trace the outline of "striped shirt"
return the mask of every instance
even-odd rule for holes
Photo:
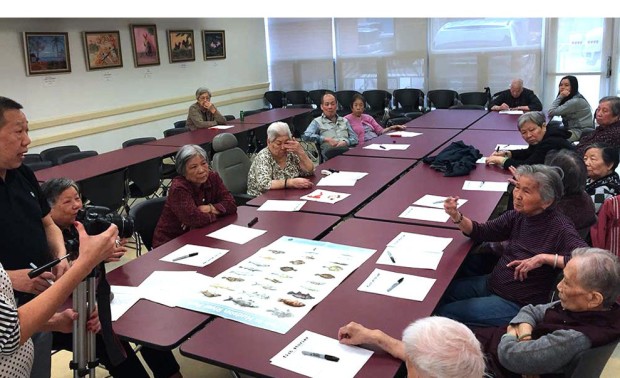
[[[556,278],[560,270],[547,265],[542,266],[529,272],[526,279],[522,281],[514,280],[514,268],[505,266],[511,261],[527,259],[539,254],[557,254],[564,258],[564,263],[568,262],[571,253],[575,248],[588,246],[575,229],[574,225],[570,219],[553,208],[549,208],[541,213],[533,216],[526,216],[514,210],[508,211],[497,218],[482,224],[473,221],[473,230],[470,237],[477,241],[508,241],[503,253],[490,276],[488,284],[491,291],[503,298],[521,305],[547,303]]]

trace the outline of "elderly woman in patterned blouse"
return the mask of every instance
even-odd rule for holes
[[[175,163],[176,171],[180,174],[172,180],[167,199],[154,232],[152,245],[156,247],[183,234],[189,230],[206,226],[216,221],[219,217],[230,214],[235,214],[237,210],[235,200],[224,184],[219,175],[215,172],[210,171],[207,161],[207,155],[204,149],[197,145],[185,145],[176,153]]]
[[[248,175],[248,195],[257,196],[271,189],[278,189],[295,188],[300,189],[313,187],[312,181],[299,176],[308,176],[314,173],[314,165],[305,152],[299,142],[293,139],[289,126],[282,122],[275,122],[267,128],[267,147],[259,152],[253,162]]]

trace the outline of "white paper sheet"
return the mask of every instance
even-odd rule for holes
[[[482,157],[475,162],[478,164],[486,164],[486,157],[482,156],[484,157]]]
[[[212,277],[206,276],[193,271],[153,271],[138,287],[141,298],[145,299],[171,307],[175,307],[182,298],[199,293],[212,282]]]
[[[343,378],[354,377],[368,360],[372,356],[373,352],[359,347],[340,344],[338,340],[328,337],[306,330],[270,360],[272,364],[291,371],[310,377],[339,377]],[[338,362],[330,361],[325,359],[302,354],[302,351],[312,352],[334,356],[339,358]]]
[[[306,195],[301,197],[300,199],[304,200],[320,202],[329,203],[333,204],[347,198],[350,194],[317,189],[310,193]]]
[[[218,126],[213,126],[209,128],[212,129],[219,129],[223,130],[232,128],[235,126],[233,125],[216,125]]]
[[[357,172],[341,171],[337,171],[339,172],[334,172],[322,178],[316,185],[319,186],[354,186],[358,180],[369,174],[365,172]]]
[[[485,191],[490,191],[505,192],[508,187],[508,182],[481,181],[472,181],[466,180],[463,185],[462,190]]]
[[[401,248],[412,250],[418,250],[441,251],[445,250],[452,241],[452,238],[441,237],[405,232],[400,232],[394,239],[387,244],[388,247]]]
[[[500,109],[499,114],[501,114],[518,115],[520,115],[524,113],[522,110],[501,110]]]
[[[495,150],[493,151],[510,151],[517,150],[526,149],[530,146],[526,145],[514,144],[497,144]]]
[[[399,216],[401,218],[422,220],[436,222],[445,222],[449,219],[449,215],[442,209],[423,207],[414,206],[410,206],[402,212]]]
[[[443,205],[445,201],[448,197],[443,196],[439,196],[427,194],[422,197],[413,203],[413,205],[423,206],[444,209]],[[467,199],[459,198],[457,202],[457,208],[461,207],[464,204],[468,201]]]
[[[357,290],[361,291],[419,301],[423,301],[436,280],[418,276],[392,272],[379,269],[375,269]]]
[[[387,247],[377,260],[377,264],[392,265],[413,268],[436,270],[439,263],[443,255],[443,251],[428,251],[417,249],[409,249]]]
[[[114,321],[118,320],[119,318],[141,298],[138,287],[123,286],[111,285],[111,291],[114,295],[112,301],[110,302],[111,316],[111,320]]]
[[[207,235],[206,236],[238,244],[244,244],[257,237],[262,235],[268,231],[260,229],[245,227],[237,225],[232,224],[227,226],[213,232]]]
[[[415,137],[421,135],[422,135],[422,133],[406,131],[396,131],[394,132],[388,133],[387,135],[394,137]]]
[[[381,151],[396,150],[406,150],[411,145],[407,144],[369,144],[371,145],[364,146],[363,149],[377,150]]]
[[[228,250],[214,248],[194,245],[189,244],[180,248],[161,258],[160,260],[175,263],[199,267],[203,267],[213,262],[228,252]],[[184,258],[175,261],[173,260],[196,253],[197,255]]]
[[[298,211],[305,205],[306,201],[282,200],[268,200],[260,206],[257,210],[260,211],[280,211],[291,212]]]

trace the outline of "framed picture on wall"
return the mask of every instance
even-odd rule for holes
[[[190,61],[195,61],[195,51],[194,34],[193,30],[167,30],[168,44],[168,48],[170,63]]]
[[[114,68],[118,68],[123,67],[120,36],[119,31],[103,31],[99,32],[83,32],[84,49],[87,69],[92,70]]]
[[[202,30],[203,42],[204,60],[217,59],[226,59],[225,35],[225,31],[212,31]]]
[[[153,24],[149,25],[130,25],[130,36],[132,44],[135,66],[138,67],[156,65],[160,65],[160,60],[156,25]]]
[[[23,34],[24,40],[24,47],[27,76],[31,75],[63,73],[71,72],[70,55],[68,37],[68,33],[64,32],[53,33],[51,32],[43,32],[39,33],[31,32],[26,32]]]

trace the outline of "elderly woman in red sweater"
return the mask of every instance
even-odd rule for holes
[[[153,241],[153,248],[161,245],[192,229],[203,227],[214,222],[221,216],[236,213],[237,209],[234,198],[225,186],[219,175],[215,172],[210,171],[207,161],[207,155],[204,149],[197,145],[185,145],[176,153],[175,163],[176,169],[179,175],[172,180],[168,196],[161,215],[154,232]]]

